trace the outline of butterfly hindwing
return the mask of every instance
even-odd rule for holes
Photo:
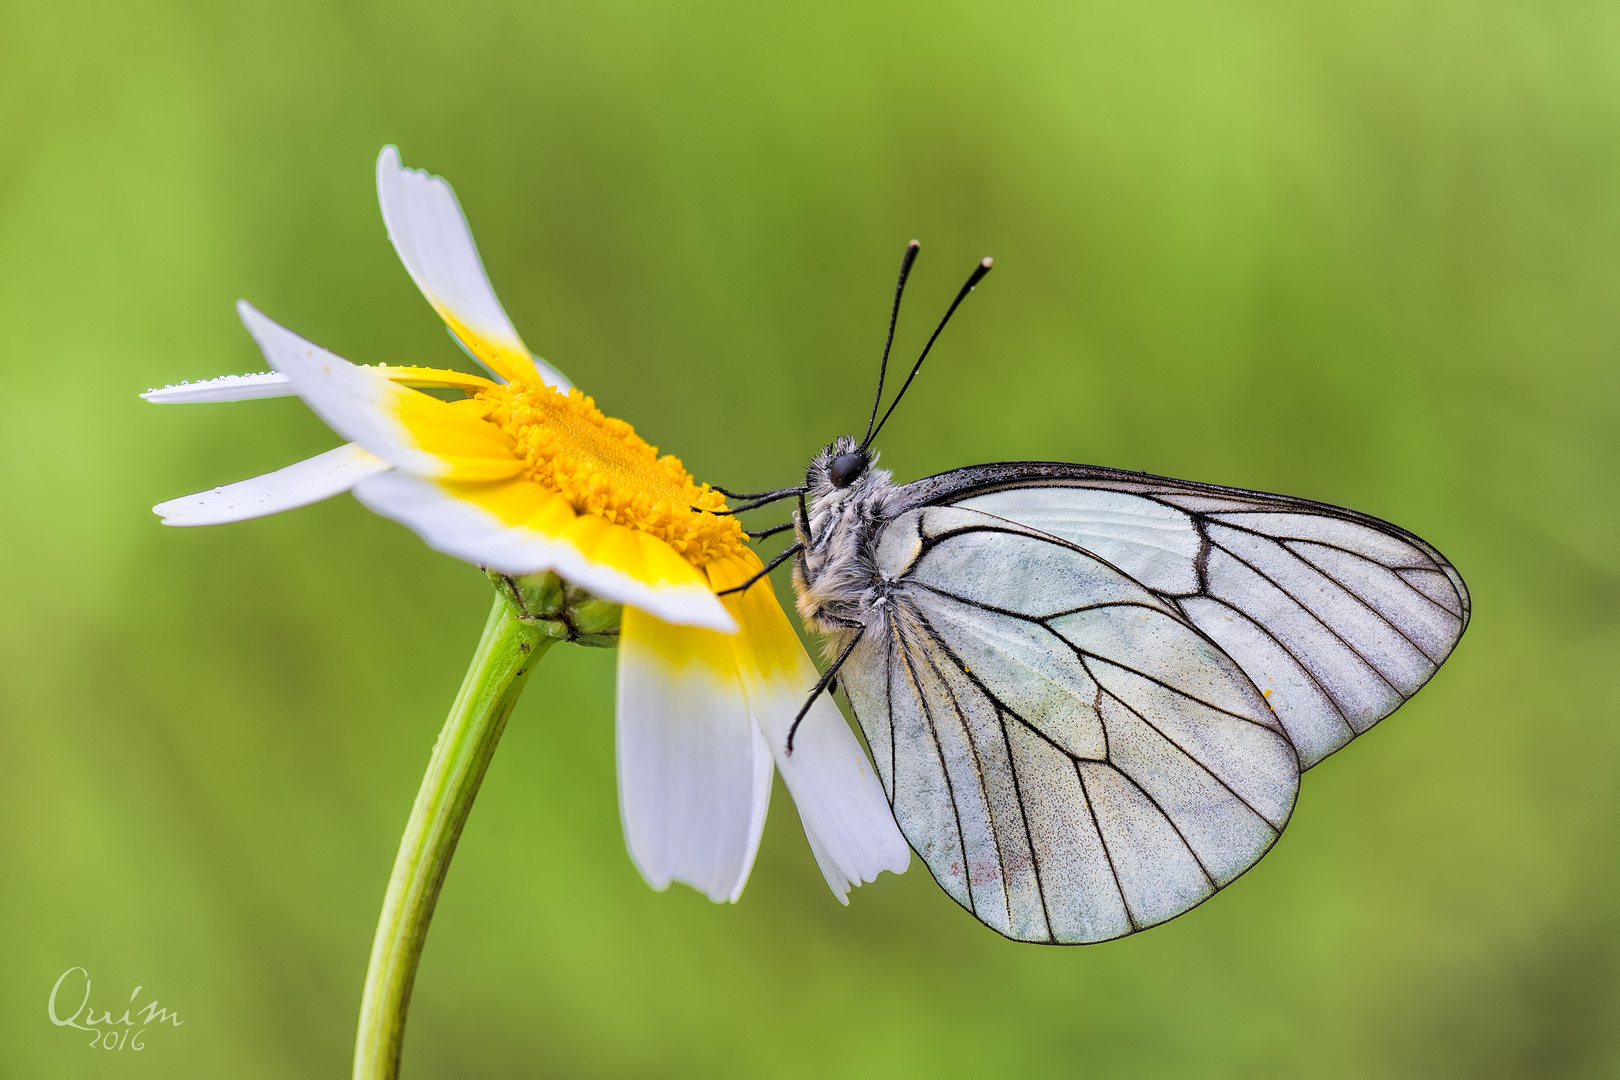
[[[1166,920],[1205,899],[1248,867],[1273,844],[1293,805],[1298,773],[1295,756],[1263,698],[1236,664],[1187,622],[1177,609],[1102,559],[1060,539],[973,510],[935,506],[901,515],[885,531],[916,542],[884,538],[881,571],[897,583],[844,670],[845,681],[901,827],[947,892],[988,925],[1020,941],[1099,941]]]

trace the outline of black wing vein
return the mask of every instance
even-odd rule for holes
[[[1202,859],[1186,838],[1180,827],[1159,801],[1120,764],[1110,758],[1106,763],[1109,767],[1147,800],[1170,827],[1194,861],[1212,889],[1216,890],[1220,888],[1204,864]],[[1114,700],[1119,701],[1117,696],[1108,691],[1108,696]]]
[[[1124,890],[1107,836],[1098,819],[1093,804],[1092,798],[1079,761],[1070,756],[1087,810],[1097,834],[1124,911],[1132,932],[1140,931],[1141,927],[1138,923]],[[1020,717],[1020,722],[1030,726]]]
[[[1327,703],[1331,706],[1353,739],[1356,733],[1350,724],[1342,706],[1333,694],[1295,652],[1260,621],[1249,613],[1220,597],[1212,596],[1204,599],[1233,611],[1268,638],[1293,661],[1298,669],[1320,692]]]
[[[910,675],[923,716],[926,719],[935,754],[939,761],[941,774],[952,809],[957,839],[957,850],[962,861],[963,881],[963,891],[967,898],[967,909],[977,916],[978,912],[969,882],[967,850],[965,834],[961,824],[960,809],[955,796],[955,789],[939,738],[938,730],[911,656],[901,644],[901,657]],[[897,776],[895,785],[897,792],[899,788]]]
[[[1410,696],[1402,691],[1377,667],[1374,661],[1344,637],[1341,633],[1328,623],[1308,605],[1269,575],[1251,562],[1225,546],[1216,544],[1228,556],[1241,563],[1282,593],[1302,611],[1353,654],[1381,681],[1403,701],[1408,700]],[[1256,616],[1239,607],[1252,621],[1258,622]]]
[[[1009,765],[1009,776],[1018,805],[1023,829],[1027,840],[1034,869],[1034,876],[1049,943],[1056,940],[1050,909],[1046,897],[1046,889],[1038,846],[1029,822],[1029,814],[1012,751],[1011,742],[1006,729],[1005,714],[997,707],[996,712],[996,725],[1001,736]]]
[[[1099,688],[1099,698],[1105,694],[1124,708],[1156,733],[1259,818],[1270,826],[1270,820],[1221,777],[1210,769],[1195,755],[1141,712],[1118,695],[1103,687],[1082,655],[1080,661]],[[1119,769],[1110,752],[1109,762]],[[1105,739],[1108,727],[1104,723]]]
[[[1008,925],[1013,924],[1012,901],[1007,892],[1007,883],[1010,879],[1004,853],[997,837],[992,794],[986,783],[986,771],[967,719],[952,687],[931,656],[924,656],[924,660],[933,671],[950,700],[951,711],[955,714],[963,745],[971,760],[972,773],[977,777],[980,796],[985,806],[985,824],[996,850],[997,861],[1003,884],[1003,905],[1006,911]],[[962,834],[962,849],[964,878],[970,897],[973,890],[972,863],[968,856],[966,835],[960,824],[960,809],[957,810],[958,829]],[[939,637],[929,626],[928,631],[937,646],[944,646]],[[936,740],[940,739],[936,720]],[[953,802],[955,786],[952,782]]]

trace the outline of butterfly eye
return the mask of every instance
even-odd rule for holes
[[[831,481],[836,488],[846,488],[856,480],[867,468],[868,462],[863,453],[852,452],[838,455],[833,461],[829,471]]]

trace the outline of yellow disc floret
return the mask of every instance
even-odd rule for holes
[[[744,550],[744,533],[734,516],[713,514],[725,508],[724,497],[704,484],[699,486],[674,455],[658,456],[657,449],[636,435],[630,424],[603,414],[591,398],[572,388],[565,394],[526,379],[479,390],[473,397],[488,410],[486,416],[511,438],[529,479],[566,497],[577,512],[596,516],[656,536],[697,567]]]

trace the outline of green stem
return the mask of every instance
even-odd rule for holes
[[[408,1007],[418,963],[438,895],[477,792],[508,719],[537,660],[557,640],[569,636],[566,628],[524,615],[518,606],[523,600],[511,581],[497,581],[497,598],[463,684],[436,743],[397,853],[377,928],[363,994],[354,1059],[355,1080],[392,1080],[397,1076]]]

